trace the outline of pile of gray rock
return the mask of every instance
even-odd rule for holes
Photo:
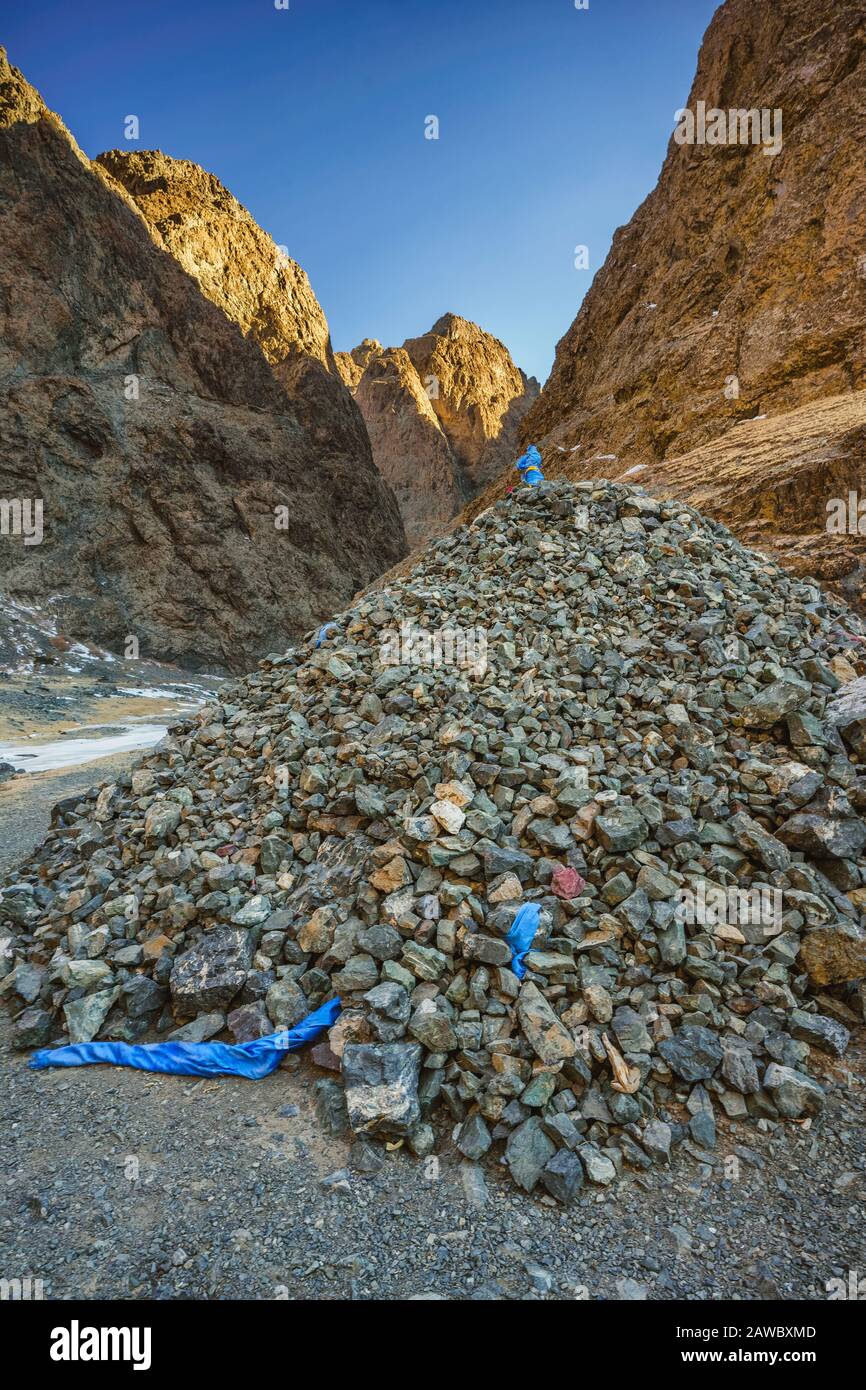
[[[312,1055],[326,1069],[318,1089],[327,1123],[431,1152],[443,1106],[465,1157],[501,1156],[516,1182],[568,1202],[585,1183],[610,1183],[624,1164],[646,1170],[682,1146],[698,1157],[713,1148],[718,1115],[769,1126],[818,1113],[825,1090],[809,1071],[812,1051],[841,1055],[862,1013],[866,952],[866,717],[857,618],[811,584],[788,576],[690,507],[607,481],[523,488],[429,548],[409,575],[355,601],[316,642],[275,657],[176,729],[127,776],[57,807],[49,838],[5,887],[0,905],[0,989],[13,1008],[21,1048],[70,1040],[225,1037],[241,1042],[291,1026],[336,993],[343,1013]],[[519,909],[537,903],[539,926],[520,979],[506,937]]]

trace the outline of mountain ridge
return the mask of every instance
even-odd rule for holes
[[[375,469],[360,414],[334,372],[299,352],[280,380],[262,353],[157,242],[135,202],[107,171],[89,161],[58,118],[3,53],[0,59],[0,197],[3,209],[0,278],[0,423],[7,445],[0,467],[0,492],[7,498],[39,499],[45,506],[44,539],[31,546],[10,535],[0,549],[0,582],[12,600],[37,606],[47,601],[64,632],[118,649],[134,639],[144,653],[195,669],[247,669],[261,656],[317,623],[406,549],[397,503]]]

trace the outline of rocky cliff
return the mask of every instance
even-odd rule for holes
[[[781,414],[732,426],[724,435],[677,458],[628,469],[624,481],[638,483],[657,496],[679,498],[736,527],[737,535],[799,577],[815,577],[862,611],[866,609],[866,497],[862,507],[863,535],[851,527],[851,496],[860,499],[866,454],[866,390],[829,397]],[[845,530],[834,524],[844,511]],[[861,519],[854,504],[855,527]]]
[[[657,186],[624,229],[620,228],[574,322],[559,344],[552,376],[523,424],[523,440],[545,443],[548,466],[556,468],[555,446],[575,451],[570,460],[586,475],[612,472],[609,454],[630,465],[678,456],[751,416],[785,412],[808,401],[866,386],[866,272],[862,231],[866,209],[866,57],[863,8],[858,0],[774,0],[773,5],[729,0],[717,11],[704,39],[687,105],[695,126],[679,121],[681,144],[673,135]],[[767,149],[739,140],[757,129],[742,119],[751,108],[763,112]]]
[[[397,493],[410,545],[419,545],[435,534],[474,496],[518,456],[518,426],[538,393],[538,383],[515,366],[505,345],[476,325],[454,314],[445,314],[426,335],[406,340],[402,349],[384,349],[376,340],[366,339],[350,353],[337,354],[337,366],[364,414],[378,468]]]
[[[375,469],[357,409],[328,364],[327,326],[301,273],[278,264],[272,300],[261,311],[287,350],[268,361],[253,336],[266,337],[262,322],[232,323],[214,288],[220,281],[217,244],[207,272],[194,275],[176,259],[177,246],[150,224],[114,175],[86,158],[62,124],[3,54],[0,60],[0,429],[6,446],[0,464],[0,495],[43,512],[41,544],[18,523],[25,510],[7,509],[0,546],[0,583],[14,600],[36,604],[52,599],[52,612],[66,632],[118,647],[137,637],[142,652],[200,669],[218,665],[240,670],[325,616],[406,549],[395,499]]]
[[[96,163],[124,187],[163,246],[198,283],[203,292],[260,345],[272,365],[298,353],[333,366],[327,321],[302,268],[258,226],[252,217],[215,176],[190,161],[174,159],[157,150],[133,151],[111,150],[97,157]]]
[[[503,343],[462,317],[449,313],[441,317],[426,335],[405,341],[404,347],[430,397],[432,406],[474,494],[514,460],[518,447],[518,427],[538,394],[538,383],[516,367]]]
[[[355,388],[355,398],[363,414],[377,465],[397,497],[409,545],[414,548],[440,532],[446,523],[459,512],[469,495],[462,471],[406,350],[392,347],[369,355]]]

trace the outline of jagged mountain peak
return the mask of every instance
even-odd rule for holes
[[[303,269],[270,237],[216,176],[189,160],[176,159],[157,150],[111,150],[99,155],[96,161],[133,199],[157,239],[198,283],[202,291],[259,344],[269,362],[276,365],[300,352],[316,358],[330,370],[335,370],[327,320]]]
[[[439,531],[480,488],[517,456],[517,425],[537,393],[538,385],[515,366],[505,345],[476,324],[454,313],[446,313],[422,336],[407,339],[401,348],[383,348],[377,339],[367,338],[349,353],[336,353],[338,368],[363,412],[378,467],[397,494],[410,545],[419,545]]]
[[[38,544],[10,536],[0,550],[2,588],[13,601],[38,606],[50,600],[58,622],[71,637],[90,638],[116,650],[135,637],[142,654],[200,669],[244,669],[325,616],[406,549],[397,503],[375,468],[361,414],[336,373],[323,359],[328,328],[301,278],[287,273],[257,317],[244,320],[249,295],[232,266],[239,244],[273,263],[272,244],[212,176],[157,152],[91,163],[21,73],[4,58],[0,64],[0,318],[0,491],[6,498],[38,499],[44,519]],[[159,171],[170,186],[203,195],[197,222],[184,202],[174,244],[145,216],[164,191],[132,197],[117,176]],[[217,204],[232,212],[230,221],[217,216]]]

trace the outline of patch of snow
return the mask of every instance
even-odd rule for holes
[[[160,688],[162,687],[129,687],[117,686],[118,693],[124,695],[152,699],[177,699],[182,693],[195,689],[193,687]]]
[[[167,726],[162,724],[132,724],[120,726],[124,732],[96,738],[83,738],[52,741],[27,747],[19,745],[0,745],[0,761],[8,762],[17,770],[29,772],[46,771],[83,764],[114,754],[149,747],[158,742],[167,733]]]

